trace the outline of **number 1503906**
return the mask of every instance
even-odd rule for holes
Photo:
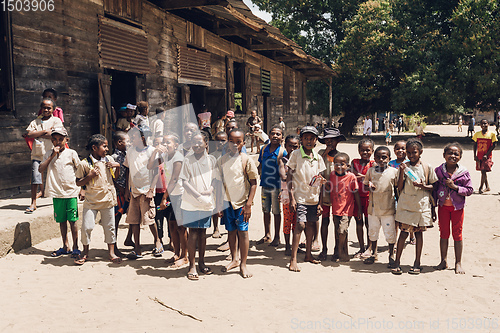
[[[2,0],[0,2],[0,6],[4,12],[7,11],[12,12],[16,11],[17,12],[27,12],[34,11],[32,12],[39,11],[43,12],[46,11],[54,11],[55,9],[54,0]]]

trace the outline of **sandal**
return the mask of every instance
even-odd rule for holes
[[[374,256],[372,256],[368,258],[363,261],[364,264],[374,264],[374,263],[376,259]]]
[[[194,281],[199,280],[199,277],[197,273],[188,273],[187,276],[188,279]]]
[[[143,258],[142,255],[137,254],[135,251],[133,251],[128,254],[127,253],[127,258],[130,260],[134,260],[138,259]]]
[[[414,275],[418,275],[420,274],[422,269],[420,268],[422,267],[412,267],[408,272],[408,274]]]
[[[164,249],[162,245],[159,249],[155,248],[152,253],[154,257],[161,257],[164,252]]]
[[[115,264],[120,264],[122,261],[123,260],[119,257],[115,257],[117,258],[110,258],[110,261]]]
[[[37,209],[35,208],[28,207],[27,209],[26,207],[25,214],[31,214]]]
[[[206,274],[204,275],[209,275],[213,274],[213,272],[210,268],[205,266],[204,268],[200,268],[201,273]]]
[[[69,254],[72,252],[67,251],[62,248],[58,248],[60,249],[56,250],[51,253],[51,257],[58,257],[62,255]]]
[[[400,266],[397,267],[391,270],[391,273],[395,275],[402,275],[403,271]]]
[[[71,253],[71,257],[75,259],[78,259],[80,257],[81,253],[81,251],[77,249],[75,251],[74,249]],[[69,251],[68,254],[70,253]]]
[[[88,258],[85,254],[84,256],[80,256],[78,259],[74,260],[74,263],[78,265],[83,265],[87,260],[88,262]]]

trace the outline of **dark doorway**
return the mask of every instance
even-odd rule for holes
[[[190,96],[190,101],[192,104],[196,115],[198,115],[201,111],[203,104],[206,104],[206,98],[205,93],[206,87],[197,85],[189,85],[191,93]]]
[[[225,114],[227,110],[225,94],[225,90],[221,89],[207,89],[206,94],[207,99],[206,104],[208,108],[212,115],[212,123],[221,118]]]
[[[108,72],[111,76],[111,104],[117,112],[122,106],[126,106],[127,103],[136,104],[136,79],[137,75],[133,73],[112,70]]]
[[[243,63],[233,62],[234,80],[234,88],[235,110],[236,113],[245,113],[246,111],[243,105],[243,94],[245,90],[244,87],[244,69],[245,67]]]

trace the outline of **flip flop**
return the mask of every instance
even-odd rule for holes
[[[75,259],[79,258],[80,254],[81,256],[81,251],[77,249],[72,251],[67,253],[68,254],[72,253],[71,254],[71,257]]]
[[[111,259],[110,257],[110,261],[115,264],[120,264],[122,261],[123,260],[119,257],[115,257],[117,258],[113,258]]]
[[[415,275],[419,275],[421,272],[421,268],[419,267],[412,267],[408,272],[408,274]]]
[[[368,258],[363,261],[364,264],[374,264],[375,260],[375,258],[376,257],[372,256]]]
[[[156,257],[161,257],[164,252],[164,249],[162,245],[160,248],[160,249],[155,248],[153,251],[153,255]]]
[[[28,207],[27,209],[26,207],[25,214],[32,214],[36,209],[37,208],[32,209],[34,208]]]
[[[262,238],[256,242],[256,245],[260,245],[265,243],[269,243],[270,239],[271,238],[264,237]]]
[[[391,270],[391,272],[392,274],[397,275],[402,275],[403,271],[401,268],[402,267],[397,267]]]
[[[209,275],[213,274],[213,272],[209,267],[205,267],[202,269],[200,269],[201,273],[206,274],[204,275]]]
[[[69,252],[63,249],[64,248],[58,248],[60,249],[56,250],[51,253],[51,257],[59,257],[59,256],[71,253],[72,252]]]
[[[188,279],[194,281],[199,280],[199,277],[197,273],[188,273],[187,276]]]
[[[130,260],[134,260],[138,259],[143,258],[143,256],[138,254],[134,251],[133,251],[128,254],[127,253],[127,258]]]
[[[83,265],[87,260],[88,262],[88,257],[86,256],[80,256],[79,259],[74,260],[74,263],[78,265]]]
[[[387,268],[388,268],[392,269],[397,268],[396,263],[394,260],[394,259],[391,258],[389,261],[388,266],[387,264]]]

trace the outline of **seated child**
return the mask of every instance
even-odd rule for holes
[[[372,243],[371,251],[372,255],[368,258],[364,260],[364,264],[372,264],[378,259],[377,248],[378,235],[381,227],[382,227],[386,240],[389,245],[389,264],[393,266],[394,262],[393,254],[397,233],[394,216],[395,212],[395,186],[398,170],[387,165],[390,160],[390,149],[384,146],[380,146],[375,150],[374,157],[376,165],[370,168],[365,176],[364,183],[365,188],[370,191],[370,204],[368,208],[368,220],[369,228],[368,232],[369,238]]]
[[[336,237],[338,240],[338,254],[340,261],[346,262],[350,260],[347,243],[349,222],[352,216],[362,216],[362,211],[358,189],[358,183],[354,174],[348,171],[349,167],[349,156],[344,153],[338,153],[334,159],[334,170],[330,173],[329,191]],[[334,261],[338,260],[335,256]]]
[[[224,204],[222,204],[222,195],[217,195],[219,208],[225,207],[221,214],[225,227],[228,232],[228,238],[232,261],[222,269],[226,272],[236,267],[240,266],[240,273],[243,278],[249,278],[253,276],[248,270],[246,264],[249,247],[248,224],[251,214],[251,208],[256,191],[258,174],[256,166],[252,159],[240,152],[245,142],[245,132],[239,129],[234,129],[229,132],[228,152],[217,161],[218,179],[223,183],[224,191]],[[241,259],[238,263],[238,252],[237,245],[239,245],[239,250]]]
[[[53,147],[44,154],[43,161],[39,167],[39,172],[42,173],[47,170],[46,188],[46,192],[48,196],[53,198],[54,216],[55,220],[59,225],[63,244],[61,248],[51,253],[51,257],[57,257],[63,254],[71,254],[73,258],[77,258],[81,253],[78,249],[78,232],[76,222],[78,219],[78,204],[77,199],[79,192],[79,188],[76,183],[76,178],[75,174],[80,164],[80,160],[76,151],[66,148],[67,138],[68,134],[65,128],[61,126],[51,130],[51,144]],[[73,241],[72,252],[67,237],[68,230],[67,221],[69,223]]]
[[[108,252],[111,262],[116,263],[121,263],[121,258],[116,255],[114,249],[116,242],[114,208],[117,203],[116,196],[116,192],[113,181],[114,176],[119,170],[120,164],[114,161],[111,156],[107,156],[108,148],[108,143],[105,137],[100,134],[95,134],[90,137],[87,147],[91,152],[90,156],[82,160],[76,172],[76,184],[79,186],[85,186],[85,195],[81,195],[79,199],[84,199],[83,212],[83,219],[81,229],[83,251],[80,258],[76,259],[75,264],[82,265],[88,260],[89,252],[89,246],[91,239],[91,234],[95,226],[96,214],[100,213],[100,222],[104,231],[104,240],[108,247]]]

